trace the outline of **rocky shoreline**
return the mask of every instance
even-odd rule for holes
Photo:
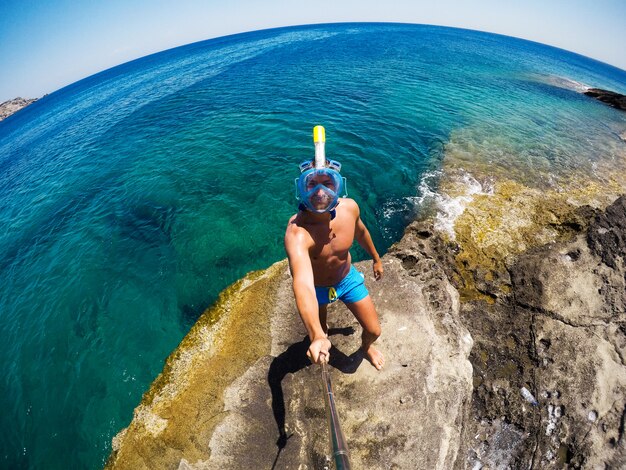
[[[591,88],[583,93],[588,96],[596,99],[608,105],[620,110],[626,111],[626,96],[612,91],[595,88]]]
[[[38,100],[37,98],[33,99],[26,99],[19,97],[14,99],[6,101],[0,104],[0,121],[1,121],[25,107],[29,105]]]
[[[624,435],[626,375],[626,197],[622,196],[603,212],[589,207],[579,207],[572,216],[576,223],[564,221],[570,234],[566,239],[530,249],[506,261],[504,271],[486,273],[478,269],[471,272],[475,285],[480,285],[487,299],[469,299],[461,304],[461,316],[474,341],[470,358],[473,368],[473,392],[469,422],[463,433],[468,459],[464,467],[511,468],[622,468],[626,460]],[[458,288],[463,289],[458,263],[451,262],[446,265]],[[434,243],[433,251],[437,254],[454,252],[455,246],[446,246],[439,241]],[[523,398],[522,387],[529,391],[533,399]]]
[[[295,309],[287,263],[282,261],[263,272],[247,277],[204,316],[169,360],[166,369],[144,397],[129,427],[116,436],[107,468],[182,468],[187,469],[250,468],[325,468],[328,464],[328,436],[319,368],[306,360],[307,336]],[[372,295],[379,306],[386,336],[379,341],[388,361],[380,374],[359,354],[360,332],[355,320],[342,304],[330,308],[330,333],[334,346],[331,352],[332,375],[344,431],[348,437],[354,468],[415,468],[452,468],[459,459],[460,441],[471,395],[471,365],[467,360],[473,340],[460,322],[458,295],[440,268],[430,259],[407,263],[415,249],[407,240],[405,246],[397,245],[396,254],[384,257],[386,275],[380,283],[369,282]],[[220,310],[220,322],[209,336],[207,322]],[[267,345],[245,358],[237,357],[257,343]],[[371,263],[364,262],[356,265],[371,278]],[[237,345],[230,352],[222,343]],[[230,360],[243,366],[234,371]],[[224,385],[216,393],[215,382]]]
[[[432,221],[414,222],[383,258],[386,274],[382,282],[366,281],[378,308],[384,333],[379,342],[389,362],[380,374],[357,355],[359,326],[343,306],[336,305],[330,310],[335,392],[354,468],[621,468],[626,460],[626,363],[626,196],[621,196],[605,210],[582,205],[551,221],[555,235],[547,242],[516,251],[514,255],[491,252],[497,259],[490,270],[468,261],[471,234],[455,241],[433,228]],[[169,359],[165,369],[142,400],[129,427],[116,437],[107,468],[325,468],[328,442],[318,371],[305,360],[306,336],[295,310],[286,263],[281,262],[236,284],[202,318]],[[369,262],[357,266],[369,275]]]

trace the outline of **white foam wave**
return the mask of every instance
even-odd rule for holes
[[[456,195],[452,196],[438,189],[439,182],[443,175],[443,171],[433,171],[424,174],[418,186],[416,196],[408,196],[401,199],[388,201],[383,205],[381,214],[384,219],[389,219],[399,212],[411,212],[423,215],[433,214],[435,229],[447,233],[451,239],[455,240],[454,225],[456,220],[473,200],[476,195],[488,195],[493,194],[493,182],[487,181],[481,183],[465,170],[455,170],[454,176],[446,175],[446,178],[451,180],[450,186]],[[387,233],[388,229],[383,229],[383,233]]]
[[[540,75],[536,77],[538,81],[540,81],[557,87],[575,91],[581,93],[588,91],[592,87],[583,83],[565,77],[554,75]]]
[[[436,212],[434,219],[434,228],[448,234],[453,239],[455,238],[454,229],[454,224],[457,218],[464,212],[466,208],[473,200],[476,195],[485,194],[493,194],[493,186],[488,183],[481,183],[466,171],[460,170],[453,178],[453,186],[457,194],[453,196],[441,191],[435,191],[433,181],[438,181],[441,177],[441,172],[430,172],[424,175],[418,188],[419,195],[415,199],[417,204],[424,208],[432,207]]]

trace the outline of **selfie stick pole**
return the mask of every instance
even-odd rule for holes
[[[347,445],[339,423],[339,419],[335,404],[334,396],[331,383],[330,374],[327,367],[327,363],[323,362],[321,364],[324,389],[325,402],[329,428],[332,457],[335,463],[336,470],[350,470],[350,465]]]

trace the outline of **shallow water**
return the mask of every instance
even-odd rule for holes
[[[50,95],[0,123],[0,295],[2,379],[2,461],[5,468],[94,468],[102,465],[110,451],[111,438],[132,419],[132,411],[162,367],[164,359],[223,288],[250,270],[260,269],[283,257],[282,238],[287,219],[296,210],[293,181],[298,175],[297,164],[313,155],[311,132],[316,123],[326,126],[328,156],[342,162],[350,196],[357,200],[380,252],[401,236],[404,225],[424,211],[424,196],[436,190],[442,164],[496,178],[507,176],[537,188],[557,188],[575,175],[606,182],[613,168],[624,166],[626,115],[579,94],[584,85],[626,92],[626,72],[561,50],[501,36],[429,26],[343,24],[262,31],[198,43],[150,56],[95,75]]]

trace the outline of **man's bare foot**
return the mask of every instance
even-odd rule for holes
[[[381,370],[383,368],[385,361],[383,354],[372,345],[371,344],[367,350],[362,350],[366,358],[377,370]]]

